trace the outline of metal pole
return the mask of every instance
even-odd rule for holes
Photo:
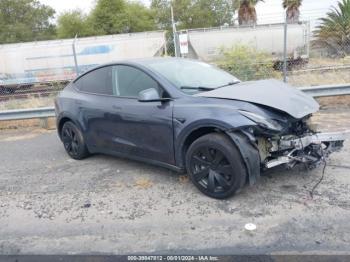
[[[174,17],[173,7],[171,5],[171,17],[172,23],[173,33],[174,49],[175,53],[175,57],[178,57],[177,42],[177,37],[176,26],[175,22]]]
[[[167,42],[166,33],[164,30],[164,52],[165,56],[168,56],[168,47]]]
[[[307,58],[309,61],[310,55],[310,44],[311,30],[310,21],[308,21],[307,24],[307,31],[306,35],[307,34],[306,38],[307,44]]]
[[[77,58],[75,44],[77,39],[77,35],[76,35],[73,42],[72,46],[74,59],[76,74],[78,77],[79,75],[79,70]]]
[[[285,16],[284,33],[284,51],[283,72],[283,79],[286,84],[287,82],[287,31],[288,27],[287,20],[287,11]]]

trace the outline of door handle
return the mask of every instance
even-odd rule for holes
[[[111,107],[116,111],[122,111],[122,107],[114,105]]]

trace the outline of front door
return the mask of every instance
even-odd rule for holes
[[[113,86],[115,97],[114,109],[118,116],[115,121],[114,130],[115,136],[111,144],[113,150],[137,157],[146,158],[171,164],[174,164],[173,137],[172,115],[173,105],[172,101],[166,102],[142,102],[138,101],[138,96],[141,91],[152,88],[157,89],[161,96],[167,95],[161,86],[152,78],[147,74],[140,70],[130,66],[118,65],[113,67]]]

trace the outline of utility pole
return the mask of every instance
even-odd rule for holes
[[[284,52],[283,73],[283,79],[286,84],[287,82],[287,35],[288,25],[287,12],[284,13],[286,13],[285,16],[284,33]]]
[[[77,58],[76,52],[76,48],[75,46],[77,38],[77,35],[76,35],[73,42],[72,46],[74,59],[76,74],[78,77],[79,75],[79,70]]]
[[[175,22],[174,17],[173,7],[171,5],[171,18],[172,22],[173,36],[174,45],[175,57],[178,57],[177,40],[177,37],[176,26]]]

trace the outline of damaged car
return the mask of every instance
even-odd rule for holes
[[[198,61],[174,58],[152,58],[111,63],[97,67],[76,78],[60,93],[55,102],[58,134],[69,156],[75,159],[83,159],[92,154],[108,154],[146,162],[169,168],[181,172],[187,172],[194,185],[207,196],[220,199],[230,197],[247,184],[253,184],[257,182],[263,170],[281,166],[292,168],[298,164],[313,167],[325,159],[329,154],[342,148],[344,140],[344,133],[319,133],[310,122],[312,114],[319,110],[319,105],[313,98],[282,82],[275,80],[267,80],[242,82],[230,74],[214,66]]]

